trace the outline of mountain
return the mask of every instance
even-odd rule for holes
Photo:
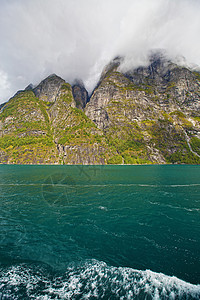
[[[125,71],[123,69],[123,58],[115,58],[103,71],[100,80],[90,97],[87,92],[82,81],[77,79],[72,86],[54,74],[46,78],[36,87],[30,85],[23,91],[17,92],[14,97],[0,107],[0,163],[37,164],[153,164],[179,163],[200,164],[200,73],[178,65],[168,60],[160,54],[151,55],[149,66]]]

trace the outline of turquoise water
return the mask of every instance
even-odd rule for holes
[[[0,165],[0,300],[11,299],[200,299],[200,166],[13,166]]]

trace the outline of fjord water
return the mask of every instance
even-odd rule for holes
[[[200,299],[200,166],[54,166],[12,166],[0,165],[0,299],[188,299]]]

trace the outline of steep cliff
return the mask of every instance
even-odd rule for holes
[[[73,96],[75,100],[77,108],[84,110],[82,109],[84,109],[86,105],[89,100],[89,98],[87,90],[86,90],[84,85],[82,81],[78,80],[76,80],[72,87],[72,90]]]
[[[160,56],[152,56],[151,63],[148,67],[143,67],[127,72],[123,72],[115,62],[107,69],[99,85],[95,90],[85,110],[87,116],[96,124],[98,128],[102,129],[110,145],[114,146],[117,150],[118,154],[117,160],[126,163],[200,163],[200,157],[200,77],[199,73],[190,70],[176,65]]]
[[[102,132],[84,113],[81,109],[77,108],[77,103],[74,99],[71,86],[63,80],[55,75],[53,75],[42,81],[39,86],[31,90],[20,91],[11,99],[6,104],[2,105],[0,116],[0,163],[6,163],[29,164],[105,164],[116,151],[110,148]]]
[[[47,115],[45,104],[36,97],[32,91],[25,91],[19,93],[13,98],[1,109],[0,120],[0,162],[3,163],[32,163],[36,164],[43,163],[50,163],[53,161],[57,162],[58,158],[56,154],[56,148],[53,142],[53,138],[48,113]]]
[[[51,102],[55,102],[57,96],[61,87],[65,82],[63,79],[58,76],[54,74],[52,74],[41,82],[37,87],[33,89],[35,95],[41,100]]]
[[[51,164],[108,164],[179,163],[200,164],[200,73],[178,66],[160,55],[152,55],[149,66],[127,71],[123,68],[122,58],[117,58],[105,67],[99,82],[90,98],[82,82],[77,80],[72,86],[56,75],[52,75],[46,78],[36,87],[29,85],[24,91],[20,91],[6,103],[0,106],[0,163]]]

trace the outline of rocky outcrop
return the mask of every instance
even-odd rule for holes
[[[82,111],[85,107],[89,99],[87,90],[86,90],[84,85],[82,81],[78,80],[76,80],[74,84],[72,86],[72,90],[74,99],[76,103],[77,108],[82,109]]]
[[[200,77],[198,73],[177,65],[159,55],[153,55],[151,58],[151,64],[147,67],[141,67],[124,73],[118,62],[110,64],[104,73],[98,86],[94,91],[90,100],[85,109],[86,114],[99,128],[103,130],[105,135],[111,144],[115,146],[118,152],[124,159],[125,163],[139,161],[150,161],[153,163],[168,163],[177,161],[178,163],[191,162],[198,162],[200,157],[191,151],[184,133],[187,132],[191,136],[191,140],[198,138],[200,133],[199,129],[200,81]]]
[[[142,87],[149,87],[157,98],[159,104],[166,107],[167,110],[172,104],[172,110],[174,105],[178,108],[185,110],[189,107],[191,109],[199,110],[200,100],[200,95],[199,91],[200,87],[199,76],[197,72],[194,72],[184,67],[179,66],[163,57],[158,55],[154,55],[151,59],[151,64],[147,67],[141,67],[135,70],[124,73],[124,75],[132,81],[134,85]]]
[[[64,164],[74,164],[93,165],[98,164],[103,165],[107,163],[106,156],[107,149],[101,145],[97,144],[99,143],[93,143],[95,144],[91,145],[88,143],[82,143],[84,144],[69,146],[71,145],[68,145],[64,146],[59,144],[57,149],[58,149],[59,154],[62,159]]]
[[[51,75],[42,81],[37,87],[33,89],[34,94],[41,100],[51,102],[55,102],[56,98],[61,87],[64,82],[65,84],[65,81],[57,75],[53,74],[54,75]]]
[[[34,88],[33,84],[29,84],[25,89],[25,91],[32,91]]]

